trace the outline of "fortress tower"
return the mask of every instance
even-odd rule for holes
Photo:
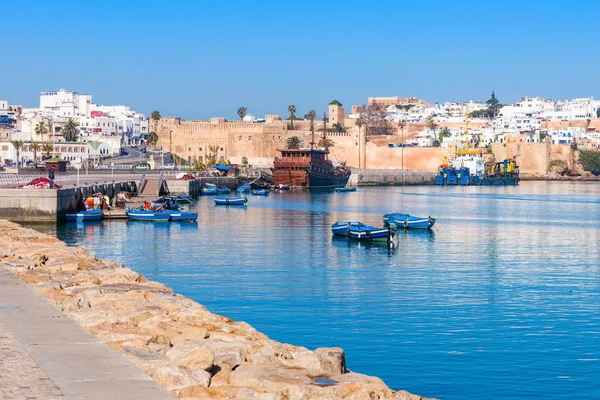
[[[334,125],[334,124],[338,123],[342,126],[344,126],[345,114],[343,106],[339,101],[335,100],[329,103],[329,122],[330,126]]]

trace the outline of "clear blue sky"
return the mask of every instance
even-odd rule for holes
[[[90,93],[97,104],[124,104],[147,114],[157,108],[164,115],[177,115],[190,120],[218,116],[235,119],[238,106],[245,105],[254,116],[269,113],[287,115],[287,104],[295,103],[301,116],[313,107],[319,114],[334,97],[347,106],[366,103],[368,96],[414,96],[434,102],[487,99],[493,89],[501,102],[510,103],[525,95],[558,98],[597,96],[600,89],[597,17],[600,11],[600,1],[509,0],[490,2],[484,0],[376,1],[177,1],[49,1],[3,0],[0,5],[2,12],[2,50],[0,98],[29,107],[39,105],[39,91],[65,89]]]

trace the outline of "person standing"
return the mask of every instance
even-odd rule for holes
[[[48,178],[50,182],[49,184],[49,188],[52,189],[54,185],[54,181],[55,177],[54,167],[51,167],[48,174]]]

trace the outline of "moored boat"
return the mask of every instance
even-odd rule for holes
[[[409,214],[394,213],[392,214],[384,214],[384,221],[386,215],[392,215],[387,218],[389,225],[395,225],[399,229],[431,229],[434,225],[436,220],[430,216],[426,217],[419,217],[413,216]]]
[[[214,200],[216,205],[237,206],[245,206],[247,203],[247,198],[236,198],[232,197],[230,198],[215,198]]]
[[[201,190],[201,194],[204,195],[216,195],[217,193],[217,188],[202,188]]]
[[[92,209],[90,210],[86,210],[74,213],[69,213],[65,214],[66,221],[76,221],[80,222],[89,221],[95,221],[103,219],[103,214],[102,210],[96,209]]]
[[[357,188],[355,187],[338,187],[334,189],[336,193],[337,192],[353,192],[357,191]]]
[[[231,193],[231,189],[230,188],[222,187],[218,187],[217,190],[217,194],[227,194]]]
[[[259,196],[265,196],[269,195],[269,191],[266,189],[258,189],[256,190],[252,190],[251,193],[252,195]]]
[[[237,191],[240,193],[246,193],[250,192],[251,188],[251,186],[249,183],[245,183],[243,184],[237,188]]]
[[[343,236],[348,236],[349,228],[352,226],[366,226],[366,225],[360,222],[336,222],[331,225],[332,232],[334,235]]]
[[[391,240],[394,236],[394,231],[390,227],[386,228],[379,228],[363,224],[363,225],[350,226],[348,229],[348,235],[350,239],[358,240],[375,241],[387,241]]]
[[[158,208],[148,210],[142,209],[135,209],[127,208],[127,214],[130,219],[136,221],[169,222],[171,215],[161,207],[156,207]]]
[[[290,190],[290,186],[288,185],[283,184],[279,184],[275,186],[275,190],[285,191]]]
[[[197,220],[198,218],[198,214],[180,210],[168,210],[169,215],[170,213],[171,221],[176,222],[193,222]]]

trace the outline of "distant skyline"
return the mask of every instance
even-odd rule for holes
[[[576,0],[569,2],[549,0],[486,2],[469,0],[452,2],[437,0],[417,2],[319,2],[311,0],[299,4],[275,1],[248,2],[242,1],[214,2],[180,1],[172,4],[154,0],[125,2],[108,0],[100,4],[68,0],[57,2],[4,0],[2,45],[6,52],[2,67],[1,99],[28,107],[39,107],[39,92],[63,89],[91,94],[96,104],[128,106],[147,115],[156,108],[165,116],[179,116],[186,119],[207,119],[214,115],[236,120],[238,106],[245,106],[252,115],[277,114],[285,118],[288,104],[296,104],[298,117],[313,109],[320,113],[333,98],[342,102],[347,110],[354,104],[365,104],[368,97],[398,96],[423,98],[431,103],[450,101],[487,100],[493,90],[501,103],[512,103],[524,96],[551,98],[597,97],[600,87],[595,66],[600,62],[600,55],[596,50],[596,16],[600,10],[600,2]]]

